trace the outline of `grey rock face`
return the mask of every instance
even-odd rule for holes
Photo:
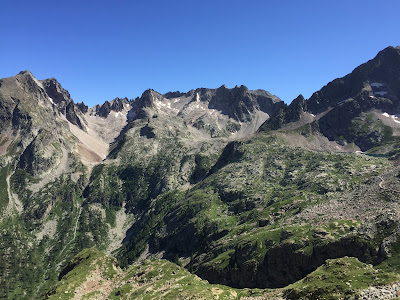
[[[313,94],[308,101],[308,110],[313,113],[316,114],[323,111],[328,107],[332,107],[349,98],[354,97],[361,92],[365,85],[365,83],[376,83],[383,84],[393,91],[390,95],[386,95],[393,101],[392,108],[394,109],[399,107],[400,87],[399,89],[400,77],[400,48],[389,47],[379,52],[375,58],[356,68],[353,72],[342,78],[336,79],[328,84],[319,91]]]
[[[123,110],[124,108],[124,104],[127,104],[131,102],[126,98],[118,98],[118,97],[109,102],[110,101],[106,101],[101,105],[97,105],[95,109],[96,111],[96,115],[97,115],[103,118],[107,118],[111,111],[119,112]]]
[[[287,104],[282,103],[282,105],[276,107],[275,112],[271,117],[261,128],[261,130],[268,130],[266,129],[276,130],[280,128],[284,125],[289,123],[294,122],[300,119],[302,113],[307,110],[307,103],[303,96],[299,95],[297,98],[292,101],[290,105],[285,105]]]
[[[307,113],[314,117],[309,122],[314,122],[317,129],[330,140],[349,143],[353,142],[364,151],[377,145],[389,137],[389,129],[378,122],[370,126],[359,124],[365,122],[365,115],[374,110],[378,110],[392,114],[399,114],[400,110],[400,48],[388,47],[380,52],[375,58],[358,67],[351,73],[342,78],[335,79],[313,95],[307,100],[297,98],[288,106],[284,106],[262,126],[260,130],[276,130],[282,128],[291,123],[300,121],[303,113]]]

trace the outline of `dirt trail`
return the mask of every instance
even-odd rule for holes
[[[379,184],[379,188],[383,190],[384,190],[396,193],[400,193],[400,190],[396,190],[396,189],[389,188],[384,185],[385,181],[383,178],[384,177],[379,176],[377,177],[382,181]]]
[[[381,189],[385,189],[383,185],[384,183],[384,179],[380,176],[377,177],[382,181],[379,183],[380,190]]]

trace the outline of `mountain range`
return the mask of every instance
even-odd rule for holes
[[[400,47],[388,47],[344,77],[333,80],[306,100],[301,94],[288,105],[265,90],[250,90],[242,85],[230,89],[225,86],[214,89],[200,88],[183,93],[177,91],[164,94],[149,89],[136,99],[118,98],[90,108],[83,103],[76,103],[56,79],[37,80],[28,70],[0,81],[0,294],[0,298],[13,299],[337,299],[391,299],[400,295],[400,206]]]

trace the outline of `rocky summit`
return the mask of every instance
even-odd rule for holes
[[[164,94],[149,89],[136,99],[116,98],[90,108],[83,103],[76,103],[56,79],[37,80],[28,70],[0,81],[0,298],[11,299],[394,299],[400,295],[400,47],[389,47],[345,77],[336,79],[306,99],[301,94],[288,105],[265,90],[250,90],[244,86],[194,89],[187,92],[171,92]]]

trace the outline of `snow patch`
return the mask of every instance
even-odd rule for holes
[[[156,107],[157,110],[163,110],[165,113],[166,109],[168,113],[168,110],[178,114],[179,110],[171,107],[171,102],[169,101],[155,100],[154,103]]]
[[[377,82],[373,82],[369,84],[371,85],[369,86],[374,87],[381,87],[385,85],[382,83]]]
[[[388,91],[378,91],[374,92],[375,95],[379,95],[382,96],[388,93],[386,92]]]
[[[114,111],[112,112],[116,118],[123,117],[124,117],[124,114],[121,112],[116,112]]]
[[[158,110],[162,108],[161,107],[164,105],[158,100],[155,100],[154,103],[156,107]]]
[[[385,112],[386,113],[382,113],[382,115],[386,117],[390,117],[394,122],[399,123],[400,123],[399,116],[398,114],[394,115],[389,115],[389,114]]]

